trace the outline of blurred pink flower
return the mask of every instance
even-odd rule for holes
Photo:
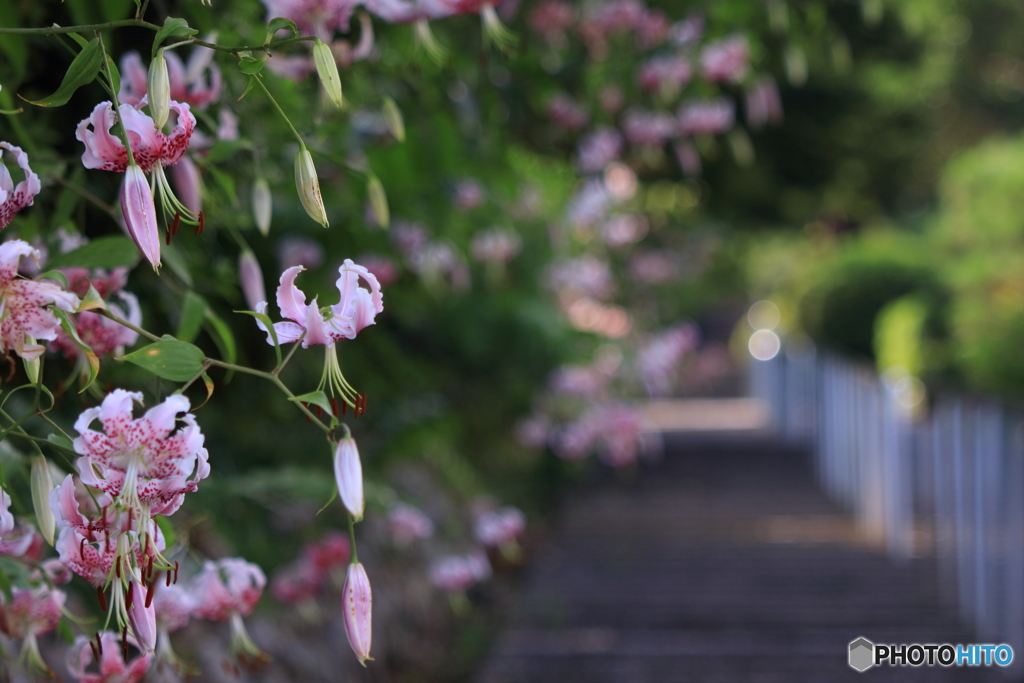
[[[517,256],[522,248],[522,240],[514,229],[497,226],[479,232],[474,235],[471,245],[471,252],[475,260],[482,263],[505,264]]]
[[[455,186],[455,203],[457,208],[462,211],[469,211],[479,206],[483,203],[485,194],[484,189],[480,182],[471,178],[466,178],[457,182]]]
[[[8,150],[13,156],[25,175],[25,179],[21,181],[15,186],[12,176],[6,166],[0,160],[0,229],[6,227],[11,221],[16,213],[33,204],[35,196],[39,193],[41,186],[39,178],[30,168],[28,162],[28,156],[21,148],[0,140],[0,157],[2,157],[2,149]]]
[[[81,683],[139,683],[145,675],[153,658],[153,653],[140,654],[129,662],[124,658],[121,635],[108,631],[98,634],[101,653],[97,661],[93,649],[96,645],[93,639],[79,634],[68,652],[67,667],[71,676]],[[98,672],[92,673],[85,671],[95,660],[98,664]]]
[[[0,324],[0,353],[12,351],[24,359],[31,360],[38,358],[45,349],[38,341],[52,341],[56,339],[59,322],[48,306],[52,305],[67,312],[73,312],[80,303],[78,296],[63,290],[54,282],[23,279],[18,276],[19,263],[24,255],[39,259],[39,252],[22,240],[10,240],[0,245],[0,309],[4,312]]]
[[[661,332],[654,336],[639,350],[637,364],[640,377],[649,396],[653,398],[669,396],[674,388],[674,383],[679,374],[679,366],[684,356],[695,349],[699,341],[699,333],[694,325],[686,323]]]
[[[622,136],[616,129],[606,126],[596,128],[581,139],[578,149],[578,167],[581,172],[590,174],[602,172],[609,163],[617,159],[621,153],[623,142]]]
[[[477,540],[485,547],[498,547],[515,541],[524,532],[526,525],[526,519],[524,513],[519,509],[513,506],[506,506],[499,509],[486,511],[479,515],[474,522],[474,534]]]
[[[655,57],[642,64],[637,73],[637,80],[640,87],[645,90],[655,92],[659,91],[667,95],[674,95],[692,79],[692,69],[690,63],[685,57],[673,55]]]
[[[221,73],[218,66],[213,62],[214,53],[212,49],[196,46],[191,52],[187,64],[174,52],[164,51],[167,66],[171,100],[187,103],[202,110],[220,97],[221,85]],[[143,65],[141,57],[137,51],[129,51],[122,56],[120,67],[122,80],[118,98],[121,104],[138,106],[147,94],[147,68]]]
[[[552,424],[549,416],[542,413],[532,413],[518,422],[515,431],[516,440],[526,448],[540,449],[547,445],[552,432]]]
[[[383,288],[396,282],[399,276],[399,266],[391,258],[382,255],[365,253],[359,257],[358,262],[364,266],[367,270],[375,276]]]
[[[633,278],[640,282],[647,284],[660,284],[672,281],[680,275],[681,266],[678,255],[668,250],[645,250],[634,253],[630,260],[629,269]]]
[[[410,546],[414,541],[428,538],[433,534],[434,528],[433,522],[417,508],[411,505],[403,503],[397,503],[389,509],[387,517],[387,526],[392,542],[401,547]]]
[[[625,113],[622,122],[622,129],[625,136],[632,144],[642,146],[659,147],[676,134],[677,126],[675,119],[667,113],[646,111],[638,109],[631,109]]]
[[[747,72],[749,60],[749,48],[746,38],[741,35],[735,35],[730,37],[705,45],[701,52],[700,58],[704,76],[709,80],[715,82],[728,82],[737,83],[743,80]]]
[[[356,6],[360,4],[358,0],[262,0],[267,9],[266,19],[268,22],[277,17],[282,17],[293,20],[303,35],[314,35],[324,42],[329,42],[335,32],[348,33],[351,15]]]
[[[724,97],[712,100],[705,100],[684,102],[679,108],[678,117],[678,127],[680,135],[704,135],[711,136],[723,133],[730,129],[735,123],[734,104]]]
[[[447,592],[454,593],[466,591],[476,583],[488,579],[491,575],[491,566],[485,554],[481,551],[475,551],[465,555],[457,556],[447,556],[440,558],[431,565],[429,573],[431,582],[438,589]]]
[[[746,93],[746,105],[747,123],[754,130],[761,128],[767,124],[775,125],[781,122],[783,117],[782,103],[777,84],[771,77],[765,77],[756,82]]]
[[[306,238],[298,237],[284,237],[278,244],[278,256],[281,268],[286,270],[296,266],[303,266],[308,269],[317,269],[324,261],[324,250],[320,243]]]
[[[576,22],[576,12],[572,5],[562,0],[544,0],[529,13],[527,21],[530,27],[550,44],[559,47],[564,45],[566,32]]]
[[[547,104],[547,115],[558,125],[570,131],[581,130],[589,120],[589,113],[566,94],[561,93],[556,95]]]
[[[118,356],[124,354],[124,349],[136,343],[138,335],[135,331],[97,313],[85,311],[75,315],[75,325],[79,338],[90,347],[97,357],[108,355]],[[118,292],[116,295],[124,305],[119,305],[112,300],[106,302],[107,308],[116,315],[137,326],[142,325],[142,316],[137,297],[129,292]],[[60,328],[55,340],[50,344],[50,348],[61,353],[68,359],[84,358],[84,351]]]
[[[669,38],[674,45],[678,47],[686,47],[697,42],[703,36],[704,28],[704,19],[699,16],[693,16],[684,20],[676,22],[671,26],[669,33]]]
[[[45,634],[55,629],[62,615],[62,608],[66,600],[64,591],[44,585],[33,588],[12,587],[10,602],[0,591],[0,629],[8,636],[18,640]]]
[[[216,621],[226,621],[234,614],[246,615],[250,614],[260,599],[267,580],[260,567],[241,558],[225,558],[217,561],[206,561],[201,572],[192,580],[189,591],[196,603],[193,613],[196,617]]]

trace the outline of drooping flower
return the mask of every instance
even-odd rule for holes
[[[678,131],[680,135],[718,135],[732,128],[735,119],[734,104],[724,97],[711,100],[701,100],[686,102],[680,106],[678,114]]]
[[[446,556],[439,559],[432,564],[429,571],[431,583],[440,590],[451,593],[464,592],[477,583],[490,577],[492,570],[486,555],[480,551],[476,551],[460,556]]]
[[[66,599],[65,592],[44,584],[33,588],[12,587],[10,601],[0,592],[0,630],[9,637],[22,640],[22,648],[20,658],[32,672],[51,677],[53,673],[42,658],[38,646],[37,637],[55,629],[62,615],[62,609]]]
[[[81,683],[139,683],[145,675],[153,658],[153,653],[142,654],[127,662],[120,634],[105,631],[97,635],[99,658],[95,656],[93,648],[97,647],[95,640],[82,635],[78,636],[68,652],[67,667],[70,674]],[[87,672],[87,668],[95,661],[98,665],[98,672]]]
[[[216,621],[230,621],[232,633],[231,653],[246,663],[260,663],[268,660],[268,656],[253,643],[245,628],[242,617],[250,614],[261,597],[267,579],[260,567],[241,558],[226,558],[216,561],[205,561],[202,572],[192,579],[189,591],[195,601],[194,617]]]
[[[171,100],[170,107],[176,115],[176,125],[169,135],[156,128],[152,119],[137,106],[122,104],[120,110],[121,118],[128,133],[134,159],[144,172],[149,173],[157,167],[168,166],[178,162],[188,147],[196,122],[188,104]],[[122,141],[111,132],[117,120],[111,102],[99,102],[89,117],[80,122],[76,131],[76,138],[86,146],[81,160],[86,168],[118,172],[125,172],[129,165],[127,151]]]
[[[179,584],[167,586],[158,580],[153,597],[152,604],[155,611],[157,631],[156,658],[158,663],[170,665],[174,670],[185,674],[192,673],[192,668],[174,652],[169,633],[184,627],[189,621],[196,605],[195,601],[187,589]]]
[[[379,283],[374,275],[365,268],[347,259],[339,269],[339,277],[336,282],[340,295],[340,302],[332,307],[319,308],[316,298],[307,305],[304,293],[295,286],[294,281],[298,274],[305,269],[301,266],[290,267],[282,274],[277,292],[277,302],[283,316],[293,322],[284,321],[273,324],[278,338],[281,344],[301,341],[303,349],[321,343],[329,348],[342,339],[353,339],[362,329],[374,323],[375,316],[383,311],[382,296]],[[267,302],[260,302],[256,309],[261,314],[267,310]],[[360,278],[367,283],[370,290],[359,286]],[[256,321],[260,328],[267,331],[263,323]],[[268,333],[268,343],[273,345],[273,340]]]
[[[690,81],[692,74],[692,69],[689,62],[685,57],[677,56],[661,56],[652,58],[643,64],[637,73],[637,81],[642,89],[654,92],[660,92],[667,97],[671,97]]]
[[[0,160],[0,229],[6,227],[11,221],[15,213],[33,204],[35,196],[39,193],[41,186],[39,178],[30,168],[28,162],[28,155],[20,148],[7,142],[0,141],[0,158],[2,158],[2,149],[8,150],[13,156],[25,175],[25,179],[21,181],[15,186],[9,171]]]
[[[359,0],[262,0],[267,8],[267,22],[276,17],[284,17],[294,21],[302,34],[315,36],[328,43],[335,32],[348,33],[351,16]]]
[[[138,511],[143,530],[151,515],[170,515],[181,506],[185,493],[197,491],[198,483],[209,475],[208,452],[203,445],[204,438],[192,414],[187,412],[190,407],[189,398],[179,395],[172,395],[137,419],[132,416],[132,401],[142,403],[142,393],[116,389],[105,397],[101,406],[87,409],[76,419],[75,428],[81,435],[73,441],[74,450],[82,456],[77,463],[82,482],[99,489],[130,509]],[[94,431],[89,427],[98,417],[105,432]],[[179,418],[184,425],[174,432]]]
[[[26,360],[35,360],[44,352],[44,347],[36,342],[44,340],[52,341],[56,338],[59,323],[55,315],[45,307],[51,305],[68,312],[73,312],[80,303],[78,296],[63,290],[54,282],[29,280],[18,277],[18,266],[22,257],[29,256],[38,259],[40,253],[23,240],[11,240],[0,245],[0,354],[11,350]]]
[[[125,227],[138,248],[156,270],[161,264],[160,252],[161,246],[159,231],[156,219],[156,207],[149,183],[139,165],[128,165],[120,195],[120,200]]]
[[[262,270],[252,250],[246,249],[240,253],[238,269],[240,282],[246,303],[254,311],[260,302],[266,301],[266,294]]]
[[[343,619],[350,646],[361,664],[373,659],[370,655],[372,634],[372,596],[370,584],[363,565],[357,562],[349,565],[347,577],[343,591]]]

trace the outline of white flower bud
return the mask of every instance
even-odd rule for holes
[[[304,209],[311,218],[327,229],[329,224],[321,194],[316,170],[310,152],[303,146],[297,154],[295,161],[295,181],[300,200]]]
[[[49,466],[44,456],[38,455],[31,458],[30,483],[31,495],[36,516],[37,524],[41,533],[48,543],[52,546],[54,541],[55,525],[55,518],[49,500],[53,486]]]
[[[368,199],[374,218],[380,227],[385,228],[389,227],[389,209],[387,197],[383,186],[381,182],[375,175],[370,175],[367,185],[367,191]]]
[[[364,512],[364,498],[362,468],[358,449],[353,438],[346,436],[339,440],[336,449],[334,463],[336,482],[342,502],[346,508],[356,521],[362,520]]]
[[[151,117],[158,129],[162,129],[168,120],[170,109],[170,89],[167,63],[161,48],[158,52],[150,64],[147,77],[147,93]]]
[[[265,238],[269,233],[272,214],[272,195],[267,180],[261,176],[255,180],[252,190],[252,208],[255,221],[259,231]]]
[[[401,142],[405,140],[405,129],[403,117],[396,103],[391,97],[384,96],[383,112],[385,119],[392,134],[396,141]]]
[[[320,80],[328,97],[335,106],[341,109],[343,105],[341,80],[334,56],[329,46],[317,39],[313,48],[314,63]]]

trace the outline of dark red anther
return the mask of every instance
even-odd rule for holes
[[[126,662],[128,659],[128,652],[127,629],[127,624],[122,629],[122,659]]]
[[[172,576],[171,577],[171,572],[167,571],[165,578],[165,584],[168,588],[171,584],[171,580]]]
[[[80,542],[80,557],[84,557],[84,547],[86,542],[86,538],[82,538]]]
[[[332,407],[332,412],[334,417],[337,418],[339,414],[339,409],[337,397],[332,397],[331,401]]]
[[[197,236],[203,233],[205,225],[204,216],[203,212],[201,210],[198,214],[198,224],[196,229],[193,236]]]
[[[362,399],[362,413],[360,414],[365,414],[367,405],[367,395],[364,391],[361,395]]]
[[[175,212],[174,218],[170,227],[170,233],[173,237],[176,235],[179,229],[180,225],[180,219],[181,217],[179,212]]]
[[[126,609],[131,610],[134,603],[134,588],[135,582],[129,582],[126,598]]]
[[[115,574],[118,579],[122,579],[121,564],[121,556],[117,556],[115,560]]]
[[[150,608],[155,592],[156,579],[155,578],[149,583],[148,587],[145,600],[145,608]]]
[[[316,407],[316,414],[318,418],[321,418],[323,414],[322,408],[318,405]]]
[[[102,611],[107,611],[108,607],[105,595],[103,588],[97,588],[97,593],[100,604]]]
[[[94,661],[98,663],[100,659],[100,654],[97,650],[97,645],[92,641],[88,641],[93,654]],[[98,633],[97,636],[98,638]]]
[[[346,416],[347,412],[347,406],[348,408],[347,400],[343,400],[341,404],[341,414]]]
[[[176,561],[175,560],[174,571],[174,581],[175,585],[178,581],[179,563],[180,562]]]
[[[308,411],[309,405],[308,403],[302,402],[303,407]],[[308,414],[305,415],[308,423],[311,423],[311,420]]]
[[[172,238],[172,234],[171,230],[168,225],[165,229],[165,244],[169,247],[171,244]]]

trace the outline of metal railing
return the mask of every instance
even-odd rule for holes
[[[828,494],[853,515],[868,538],[883,545],[895,562],[903,561],[915,554],[933,553],[938,565],[940,590],[974,629],[981,642],[1005,642],[1024,654],[1024,412],[996,401],[950,396],[933,397],[927,410],[919,382],[906,376],[880,377],[873,367],[830,356],[806,345],[788,347],[767,360],[751,360],[751,394],[769,405],[772,427],[783,437],[811,448],[817,479]]]

